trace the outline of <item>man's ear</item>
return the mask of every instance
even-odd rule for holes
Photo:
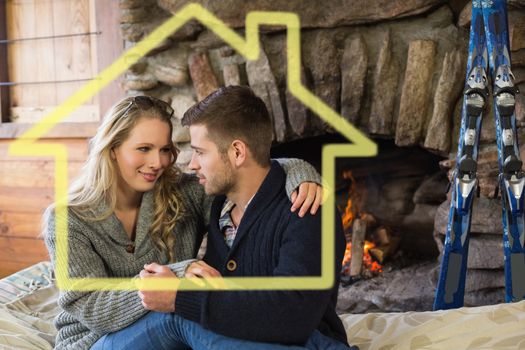
[[[248,150],[246,145],[243,141],[235,139],[231,144],[231,154],[235,165],[238,166],[242,165],[246,160],[247,156],[247,152]]]

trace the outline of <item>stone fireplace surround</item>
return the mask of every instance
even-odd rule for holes
[[[332,108],[379,143],[379,156],[374,159],[340,159],[337,164],[338,169],[351,168],[366,185],[370,210],[387,224],[400,227],[404,235],[402,249],[409,257],[419,259],[404,269],[388,271],[373,279],[356,283],[341,293],[339,308],[347,312],[430,310],[438,270],[437,256],[442,247],[449,204],[445,195],[447,170],[453,167],[456,149],[470,15],[470,1],[414,0],[299,1],[261,0],[247,2],[239,0],[211,1],[196,1],[243,36],[246,13],[256,10],[297,12],[301,18],[302,82]],[[247,84],[265,100],[275,123],[275,155],[307,157],[313,152],[299,153],[307,145],[318,147],[327,142],[346,142],[334,130],[301,104],[286,90],[286,34],[282,28],[264,26],[261,30],[262,53],[257,61],[247,61],[199,22],[191,21],[130,68],[121,81],[122,88],[130,95],[144,94],[161,98],[171,103],[178,121],[187,108],[220,86],[231,84]],[[480,198],[476,201],[472,225],[466,305],[479,305],[503,301],[503,269],[500,205],[496,194],[497,164],[493,119],[490,105],[484,120],[479,159]],[[131,47],[188,2],[177,0],[120,0],[122,33],[127,47]],[[509,0],[509,28],[513,69],[519,89],[525,92],[525,0]],[[176,162],[184,168],[191,156],[188,131],[178,125],[172,135],[182,152]],[[525,143],[525,96],[518,95],[516,113],[520,138]],[[315,166],[321,158],[310,157]]]

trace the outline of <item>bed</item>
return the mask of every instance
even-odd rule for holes
[[[423,349],[492,349],[525,349],[525,301],[517,303],[496,305],[432,312],[345,314],[339,315],[345,325],[350,343],[359,346],[360,350]],[[49,262],[42,262],[0,280],[0,349],[52,349],[56,331],[53,326],[52,320],[59,310],[56,301],[58,291],[52,280],[52,273]]]
[[[42,262],[0,280],[0,349],[52,349],[56,332],[52,322],[54,317],[58,312],[58,306],[56,302],[58,291],[53,283],[50,262]]]

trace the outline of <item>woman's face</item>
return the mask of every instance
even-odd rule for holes
[[[128,138],[118,147],[111,150],[111,155],[117,164],[118,172],[118,188],[121,193],[131,196],[151,190],[165,169],[170,165],[173,156],[172,152],[170,128],[168,123],[157,118],[141,118],[131,131]]]

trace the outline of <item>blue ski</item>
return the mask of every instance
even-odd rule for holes
[[[485,31],[487,36],[487,47],[489,54],[490,77],[493,85],[494,111],[498,151],[499,168],[500,172],[499,181],[502,198],[503,240],[505,265],[505,294],[507,302],[518,301],[524,299],[525,292],[524,207],[524,195],[525,175],[522,170],[522,163],[520,159],[516,128],[516,121],[514,113],[515,105],[515,95],[520,91],[513,85],[514,77],[511,71],[511,63],[507,21],[506,2],[502,0],[484,0],[482,4]]]
[[[486,70],[488,63],[482,8],[479,1],[473,1],[472,16],[470,29],[469,50],[461,120],[461,124],[456,163],[452,183],[452,195],[440,274],[434,304],[434,310],[455,308],[463,306],[468,253],[469,234],[473,201],[477,191],[477,180],[476,176],[479,139],[481,128],[482,114],[488,93]]]
[[[478,148],[482,114],[488,94],[487,65],[493,85],[492,89],[500,172],[499,183],[502,195],[502,208],[506,287],[506,300],[510,302],[525,299],[524,200],[525,179],[519,154],[514,112],[516,88],[513,83],[507,27],[506,4],[505,0],[473,0],[466,82],[465,86],[457,160],[453,178],[452,197],[440,275],[434,305],[434,310],[455,308],[463,306],[470,225],[473,199],[477,189],[476,169]]]

